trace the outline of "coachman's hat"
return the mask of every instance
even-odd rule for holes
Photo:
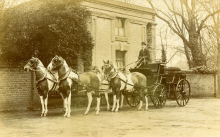
[[[142,42],[141,45],[146,45],[146,43],[144,42]]]

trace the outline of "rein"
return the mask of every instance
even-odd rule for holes
[[[134,84],[130,84],[130,83],[128,83],[128,80],[127,77],[126,77],[126,81],[120,78],[120,76],[118,75],[118,72],[116,72],[117,70],[115,68],[113,68],[115,71],[114,71],[117,74],[112,77],[110,77],[110,79],[112,79],[115,78],[116,76],[119,76],[120,81],[124,82],[125,83],[125,86],[124,89],[126,89],[126,87],[127,85],[134,86],[134,87],[138,87],[138,88],[146,89],[147,87],[143,87],[143,86],[135,86]],[[108,77],[111,73],[110,73],[107,75],[107,80],[109,79],[109,77]],[[123,74],[124,74],[124,73]],[[125,75],[126,76],[126,75]],[[104,84],[103,85],[104,85]]]
[[[105,74],[104,79],[108,81],[111,79],[115,78],[118,74],[117,70],[114,68],[107,74],[107,77]],[[114,70],[113,72],[111,71]]]
[[[44,66],[38,65],[38,66],[34,68],[35,67],[30,67],[30,70],[33,71],[38,72],[36,71],[40,72],[42,70],[36,70],[36,68],[41,67],[45,68],[46,70],[43,76],[43,77],[38,80],[36,78],[37,83],[44,80],[47,74],[47,72],[50,72],[54,77],[54,74],[46,69]],[[47,79],[55,83],[57,83],[59,82],[52,79],[48,78]],[[33,65],[33,64],[32,63],[32,65]]]
[[[65,80],[69,75],[71,71],[70,67],[69,70],[65,72],[65,73],[60,76],[59,77],[59,81]],[[61,77],[63,76],[65,77],[60,79],[60,77]]]

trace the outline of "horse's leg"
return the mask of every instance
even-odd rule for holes
[[[86,110],[84,114],[85,115],[87,115],[90,109],[91,104],[92,100],[92,92],[90,91],[88,92],[87,93],[88,101],[88,105]]]
[[[48,94],[47,96],[44,100],[45,104],[45,109],[44,116],[46,116],[48,111],[47,104],[48,106]]]
[[[109,93],[105,92],[105,96],[107,107],[107,111],[109,111],[110,107],[108,98],[108,94]]]
[[[64,97],[64,104],[65,112],[64,117],[66,117],[68,112],[68,108],[67,103],[68,99],[67,101],[67,97]]]
[[[43,96],[40,96],[41,103],[42,107],[42,111],[41,116],[43,116],[45,111],[44,101]]]
[[[62,93],[59,94],[61,95],[63,102],[63,108],[62,113],[65,113],[66,109],[65,111],[66,108],[65,107],[64,98],[62,94]]]
[[[68,108],[67,117],[70,117],[71,109],[71,92],[70,90],[69,96],[67,98],[67,106]]]
[[[148,109],[148,98],[145,94],[145,98],[146,104],[145,111],[149,110]]]
[[[100,93],[98,93],[97,100],[96,115],[99,115],[100,107]]]
[[[118,112],[119,108],[119,104],[121,92],[119,88],[118,87],[116,94],[116,99],[117,103],[116,101],[116,107],[115,112]]]
[[[142,89],[139,89],[138,91],[140,99],[140,104],[138,110],[141,110],[144,98],[143,94]]]
[[[116,95],[113,91],[113,100],[112,113],[115,109],[116,103]]]
[[[121,94],[121,99],[120,108],[118,109],[122,109],[123,105],[124,96],[125,95]]]

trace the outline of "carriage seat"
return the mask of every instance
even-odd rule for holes
[[[184,71],[177,67],[167,67],[169,68],[165,68],[165,72],[166,80],[167,84],[177,84],[180,79],[182,79],[186,78],[186,73]]]
[[[181,69],[177,67],[169,67],[164,69],[166,70],[164,71],[169,71],[167,72],[172,71],[181,71]]]

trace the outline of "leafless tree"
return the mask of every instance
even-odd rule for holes
[[[217,61],[216,65],[218,68],[219,71],[220,69],[220,13],[217,14],[211,17],[212,18],[207,21],[210,21],[206,24],[207,26],[206,30],[208,31],[209,40],[211,41],[214,46],[215,44],[215,46],[214,50],[217,51]],[[211,13],[217,9],[219,9],[220,7],[220,1],[218,0],[211,0],[211,2],[204,4],[203,2],[203,5],[208,13]],[[220,74],[218,74],[218,87],[220,87]],[[218,96],[219,98],[220,96],[220,89],[217,94]]]
[[[168,12],[160,9],[154,6],[152,0],[147,0],[148,2],[151,6],[156,12],[156,16],[162,20],[167,23],[171,30],[181,38],[183,42],[187,60],[190,68],[194,67],[195,66],[200,66],[205,65],[206,67],[206,59],[203,53],[202,47],[199,44],[199,39],[201,31],[205,26],[205,22],[212,16],[219,12],[220,12],[220,8],[213,10],[215,11],[208,12],[204,10],[205,8],[203,2],[207,2],[204,0],[171,0],[168,2],[167,0],[163,0],[163,1],[166,6],[168,10]]]
[[[161,45],[162,51],[161,52],[162,56],[161,54],[162,62],[167,62],[167,56],[166,56],[168,44],[167,43],[167,34],[168,28],[167,28],[163,31],[161,27],[159,34],[161,41]]]

